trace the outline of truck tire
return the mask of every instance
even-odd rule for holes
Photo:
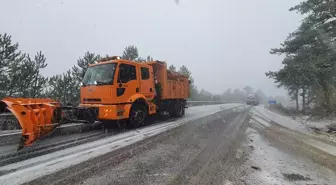
[[[171,105],[170,114],[173,117],[181,117],[185,114],[185,110],[184,105],[182,102],[178,101],[176,101],[172,107]]]
[[[145,119],[146,119],[148,114],[147,110],[145,106],[141,104],[134,104],[132,107],[130,114],[129,123],[129,127],[133,128],[137,128],[145,124]]]
[[[182,108],[181,117],[185,115],[185,104],[184,103],[180,103],[182,104]]]

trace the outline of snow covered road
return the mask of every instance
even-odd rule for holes
[[[254,107],[236,104],[228,104],[200,107],[191,107],[184,118],[174,121],[170,121],[119,134],[92,142],[6,166],[0,167],[0,172],[9,172],[0,176],[0,184],[29,184],[36,185],[53,184],[57,185],[66,184],[90,185],[127,184],[137,184],[141,185],[152,184],[206,184],[243,185],[248,184],[257,185],[272,184],[333,185],[336,180],[336,162],[335,143],[315,136],[289,119],[260,107]]]
[[[213,114],[222,110],[239,106],[242,104],[224,104],[222,105],[213,105],[192,107],[186,110],[186,115],[182,118],[176,121],[170,122],[166,122],[162,124],[158,124],[116,135],[115,136],[102,139],[92,142],[55,152],[38,157],[1,167],[0,168],[0,175],[5,174],[0,177],[0,184],[20,184],[55,172],[66,168],[70,166],[78,164],[82,162],[113,151],[134,143],[138,142],[149,137],[166,131],[191,121]]]

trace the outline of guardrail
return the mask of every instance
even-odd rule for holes
[[[236,102],[220,101],[187,101],[187,105],[188,107],[195,106],[211,105],[219,104],[234,103],[244,103],[242,102]]]
[[[12,130],[21,129],[17,120],[13,114],[11,113],[6,113],[8,112],[0,114],[0,130]]]

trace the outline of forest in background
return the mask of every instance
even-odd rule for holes
[[[283,68],[277,71],[270,71],[265,75],[274,80],[278,87],[283,87],[288,90],[290,96],[296,103],[296,111],[304,114],[328,116],[335,116],[336,112],[336,35],[336,0],[306,0],[288,10],[302,14],[304,17],[297,29],[288,35],[287,39],[277,48],[271,50],[270,54],[285,56],[282,62]]]

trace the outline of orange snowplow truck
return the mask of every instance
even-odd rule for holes
[[[11,111],[18,120],[22,128],[22,137],[21,146],[29,146],[37,139],[47,134],[61,124],[68,122],[77,122],[92,123],[96,121],[106,121],[127,120],[127,124],[133,127],[137,127],[142,125],[148,115],[152,115],[161,112],[167,112],[174,117],[179,117],[184,115],[186,104],[186,100],[189,95],[189,81],[187,76],[168,70],[166,62],[156,61],[139,63],[131,61],[120,59],[120,57],[108,57],[96,62],[95,64],[90,64],[82,81],[80,91],[80,100],[81,104],[77,107],[62,107],[59,102],[49,99],[19,98],[5,98],[0,103],[0,112]],[[74,111],[75,119],[65,118],[64,110],[68,109]]]

